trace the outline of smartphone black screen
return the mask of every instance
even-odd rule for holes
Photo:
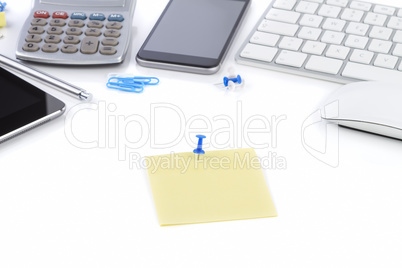
[[[223,57],[248,6],[250,0],[171,0],[137,56],[142,60],[162,62],[170,64],[179,64],[199,67],[208,68],[218,65]]]

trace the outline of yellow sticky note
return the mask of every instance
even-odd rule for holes
[[[0,27],[6,26],[6,21],[5,12],[0,12]]]
[[[147,158],[149,177],[160,226],[211,222],[272,217],[277,214],[264,178],[259,159],[253,149],[240,149],[238,150],[208,151],[197,160],[197,155],[191,152],[187,153],[153,156]]]

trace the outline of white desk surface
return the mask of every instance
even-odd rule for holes
[[[314,158],[303,145],[303,123],[327,95],[339,88],[338,84],[235,64],[234,55],[270,1],[254,0],[246,18],[220,72],[214,75],[206,76],[143,68],[136,64],[135,56],[168,0],[138,0],[133,23],[133,42],[127,59],[122,65],[99,67],[74,67],[30,65],[88,90],[95,96],[91,106],[54,90],[48,90],[67,104],[68,110],[63,117],[0,145],[0,267],[261,267],[401,267],[402,233],[402,145],[400,141],[342,128],[329,128],[325,155],[325,128],[316,124],[305,130],[304,141],[317,151]],[[191,128],[204,127],[199,118],[212,122],[209,137],[214,136],[206,150],[250,147],[247,143],[260,144],[269,143],[268,147],[256,150],[258,155],[266,161],[265,173],[279,216],[274,218],[166,227],[159,227],[146,169],[130,165],[129,157],[191,151],[195,141]],[[13,58],[20,29],[30,9],[29,0],[8,1],[7,12],[8,27],[0,29],[4,37],[0,41],[0,53]],[[128,73],[161,78],[160,86],[146,88],[143,94],[130,94],[107,89],[105,83],[108,73]],[[255,134],[231,139],[227,133],[217,135],[227,124],[218,118],[230,118],[236,126],[247,123],[247,119],[253,120],[251,127],[262,127],[261,118],[273,122],[272,117],[287,118],[280,122],[275,133]],[[228,73],[228,68],[233,68],[246,79],[246,86],[236,94],[227,95],[213,85]],[[150,123],[154,124],[156,143],[178,142],[159,148],[151,144]],[[76,141],[99,141],[86,149]],[[151,107],[158,107],[155,118],[151,120]],[[184,113],[185,121],[180,123],[178,111]],[[398,6],[398,0],[380,2]],[[120,149],[116,144],[140,147]],[[65,133],[75,134],[75,140]]]

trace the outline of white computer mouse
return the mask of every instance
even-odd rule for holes
[[[338,124],[347,127],[399,139],[402,139],[402,86],[394,83],[380,82],[358,82],[345,85],[331,95],[321,106],[321,118]]]

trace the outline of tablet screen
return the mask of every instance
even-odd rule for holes
[[[64,112],[65,107],[64,103],[33,85],[4,69],[0,67],[0,143],[20,133],[60,115]]]

